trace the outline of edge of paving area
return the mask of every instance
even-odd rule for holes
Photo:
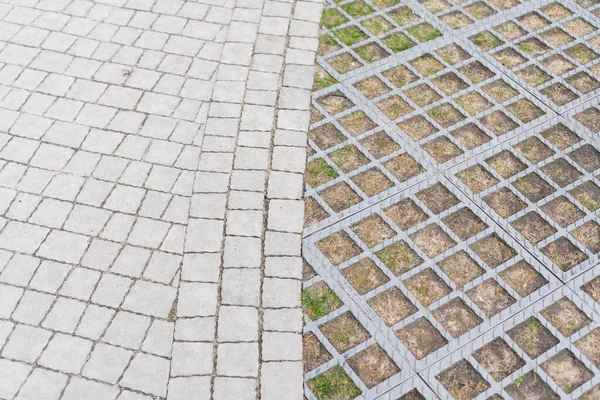
[[[178,296],[177,318],[218,315],[213,343],[213,365],[211,398],[301,399],[303,395],[301,282],[302,274],[301,242],[304,212],[303,178],[306,162],[306,148],[315,61],[323,4],[321,0],[292,1],[291,9],[260,0],[237,0],[233,12],[233,19],[226,32],[207,118],[188,222],[185,251]],[[176,334],[173,350],[169,395],[197,393],[199,381],[192,376],[175,377],[173,373],[176,366],[191,362],[185,339],[178,339]]]

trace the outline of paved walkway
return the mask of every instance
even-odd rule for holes
[[[0,399],[257,399],[301,399],[302,393],[300,282],[302,265],[300,256],[303,204],[301,198],[314,59],[322,4],[303,1],[225,0],[188,1],[168,0],[0,0]]]

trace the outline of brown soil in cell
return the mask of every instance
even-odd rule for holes
[[[471,150],[484,144],[490,141],[492,139],[480,129],[475,123],[470,123],[466,125],[456,129],[450,133],[464,146],[469,150]]]
[[[531,65],[516,72],[516,74],[528,84],[534,87],[536,87],[545,83],[553,78],[542,70],[542,69],[535,65]]]
[[[522,297],[525,297],[546,285],[548,282],[544,277],[529,264],[526,261],[522,260],[499,273],[499,276],[514,290]]]
[[[396,400],[425,400],[425,397],[416,389],[412,389],[412,390],[408,392]]]
[[[600,277],[596,277],[588,282],[581,286],[581,289],[591,297],[592,297],[592,299],[598,303],[600,303]]]
[[[571,202],[564,196],[560,196],[547,203],[540,207],[544,213],[550,217],[555,222],[564,228],[584,217],[586,214]]]
[[[535,203],[541,200],[555,192],[554,188],[544,180],[535,172],[531,172],[523,177],[516,180],[511,184],[518,190],[531,202]]]
[[[573,14],[571,11],[562,5],[557,2],[553,2],[541,8],[540,10],[550,17],[552,20],[556,21],[561,20]]]
[[[358,82],[353,85],[367,98],[372,99],[388,92],[391,90],[381,79],[376,76],[372,76],[368,78]]]
[[[516,213],[526,208],[527,204],[524,202],[509,189],[504,187],[482,198],[501,218],[507,218]]]
[[[390,119],[394,120],[415,110],[403,99],[399,95],[394,95],[383,100],[376,104],[379,109]]]
[[[380,170],[374,167],[352,177],[351,179],[366,195],[370,197],[389,189],[394,186],[393,182],[384,175]]]
[[[541,56],[545,54],[552,49],[543,43],[543,42],[536,38],[529,38],[517,44],[520,49],[530,57],[536,58]]]
[[[333,399],[338,400],[350,400],[361,394],[361,390],[357,387],[348,375],[344,371],[342,367],[338,365],[330,369],[318,376],[308,381],[307,385],[316,397],[319,400],[329,400]]]
[[[596,399],[600,398],[600,384],[597,384],[589,390],[584,393],[580,398],[580,399],[585,400],[589,400]],[[594,11],[599,12],[597,8],[596,10]]]
[[[519,92],[513,88],[501,79],[499,79],[483,86],[481,89],[493,99],[499,103],[503,103],[511,99],[516,96]]]
[[[527,165],[518,159],[514,154],[507,150],[505,150],[485,160],[488,165],[497,173],[505,179],[506,179],[526,169]]]
[[[535,245],[550,236],[556,233],[556,229],[546,221],[535,211],[532,211],[511,222],[511,226],[519,232],[527,240],[533,245]]]
[[[365,20],[360,23],[370,32],[374,35],[377,36],[386,32],[394,28],[394,26],[381,16],[376,16],[376,17]]]
[[[516,302],[516,300],[503,288],[494,279],[490,278],[469,290],[465,293],[479,308],[485,314],[487,318],[491,318]]]
[[[573,37],[561,29],[557,27],[555,27],[544,32],[539,35],[544,39],[551,45],[554,47],[561,47],[575,40]]]
[[[419,2],[426,8],[433,13],[436,14],[446,9],[451,7],[449,3],[443,0],[420,0]]]
[[[468,6],[464,8],[468,13],[477,19],[483,19],[492,16],[497,12],[491,7],[482,1],[479,1]]]
[[[448,128],[458,123],[466,118],[460,111],[455,108],[449,103],[445,103],[438,106],[427,111],[428,115],[444,128]]]
[[[361,254],[362,251],[358,245],[349,237],[347,233],[341,231],[333,234],[315,243],[317,247],[329,261],[332,265],[337,266],[350,259]]]
[[[427,307],[436,301],[448,295],[452,290],[431,268],[427,268],[422,271],[403,281],[403,283],[412,293],[422,306]]]
[[[456,297],[449,301],[432,312],[432,314],[435,318],[453,338],[457,338],[482,323],[482,319],[474,313],[472,309],[468,307],[464,301],[460,297]]]
[[[339,353],[343,353],[370,338],[371,336],[355,317],[350,312],[346,312],[319,327],[323,334],[336,349]]]
[[[310,131],[308,136],[319,148],[325,150],[329,148],[337,145],[343,142],[348,139],[331,123],[327,123]]]
[[[589,144],[586,144],[573,151],[568,154],[570,158],[576,162],[577,164],[588,172],[592,172],[600,168],[600,152],[593,146]]]
[[[560,106],[562,106],[568,103],[577,99],[578,97],[575,93],[561,83],[554,83],[554,84],[542,90],[541,89],[541,93],[548,98],[554,103]]]
[[[578,340],[574,343],[575,347],[585,355],[596,367],[600,367],[600,328],[596,328],[582,338]],[[581,399],[587,399],[584,395]],[[590,397],[590,399],[596,398],[598,397]]]
[[[578,37],[582,37],[588,35],[596,30],[596,29],[593,25],[582,18],[576,18],[562,24],[563,27],[572,34]]]
[[[305,182],[312,187],[317,187],[339,176],[338,175],[334,168],[329,165],[323,158],[318,158],[312,160],[308,162],[306,166],[306,170],[304,178]]]
[[[567,393],[570,393],[592,378],[595,375],[579,360],[575,356],[569,349],[563,349],[554,356],[544,362],[539,366],[549,375],[551,379]]]
[[[307,197],[305,200],[305,206],[304,227],[307,227],[325,219],[329,217],[329,215],[318,203],[315,199],[311,197]]]
[[[412,199],[406,198],[388,207],[384,210],[385,214],[401,229],[405,231],[428,219],[428,216]]]
[[[524,157],[533,164],[536,164],[555,154],[553,150],[536,137],[532,136],[524,140],[513,147]]]
[[[399,3],[401,1],[399,0],[375,0],[371,2],[380,9],[385,9],[393,6]]]
[[[425,151],[431,156],[439,163],[444,163],[463,154],[463,151],[445,136],[441,136],[432,140],[426,144],[422,146]]]
[[[511,41],[520,37],[526,34],[528,32],[512,21],[508,21],[494,27],[494,30],[500,34],[505,40]]]
[[[510,375],[527,363],[501,338],[496,338],[477,350],[472,354],[476,361],[498,382]]]
[[[342,48],[335,40],[331,35],[323,35],[319,38],[319,42],[317,52],[318,56],[323,56],[338,50]]]
[[[316,153],[313,148],[309,145],[307,145],[306,148],[307,157],[310,157],[316,154]]]
[[[301,298],[302,306],[304,311],[312,320],[316,320],[341,307],[343,304],[339,298],[335,294],[323,281],[321,281],[303,290]]]
[[[417,115],[401,122],[396,125],[414,140],[418,141],[431,135],[437,132],[437,129],[426,118],[421,115]]]
[[[456,242],[441,229],[440,226],[434,223],[410,235],[411,240],[431,259],[455,246]]]
[[[350,366],[356,373],[365,385],[369,388],[371,388],[401,371],[397,366],[382,349],[378,344],[373,344],[366,349],[351,357],[347,361]]]
[[[536,31],[550,24],[550,22],[546,19],[536,12],[530,12],[516,19],[526,28],[531,31]]]
[[[600,132],[600,109],[591,107],[577,114],[575,117],[577,120],[594,133]]]
[[[361,67],[363,65],[350,54],[346,52],[340,54],[327,59],[327,62],[339,73],[344,74],[351,71]]]
[[[365,147],[370,154],[377,159],[379,159],[396,151],[400,150],[401,147],[391,138],[390,138],[385,132],[381,131],[366,137],[360,140],[359,141],[362,146]]]
[[[511,48],[505,48],[493,54],[493,57],[504,66],[507,68],[512,69],[522,64],[528,60],[517,52],[517,51]]]
[[[424,205],[436,215],[460,203],[459,199],[453,194],[443,185],[441,183],[437,183],[429,187],[418,192],[416,196]]]
[[[565,237],[561,237],[540,250],[563,271],[567,271],[571,269],[588,258],[587,255],[580,250]]]
[[[404,92],[405,95],[420,107],[424,107],[435,102],[440,100],[442,98],[438,93],[425,83],[422,83]]]
[[[389,172],[397,179],[401,182],[404,182],[424,172],[424,168],[412,157],[408,153],[404,153],[393,158],[384,163],[384,165]]]
[[[436,49],[436,53],[445,61],[451,65],[464,61],[470,58],[470,55],[463,49],[459,46],[453,43],[445,46],[437,50]]]
[[[313,106],[311,104],[310,114],[310,118],[309,123],[312,124],[319,121],[323,120],[325,117],[322,113]]]
[[[427,53],[417,58],[410,61],[410,64],[419,72],[424,76],[428,76],[436,73],[444,69],[444,65],[440,62],[432,55]]]
[[[468,400],[472,399],[489,388],[490,384],[479,374],[467,360],[463,359],[436,375],[436,378],[451,395],[454,399],[461,400]]]
[[[424,260],[420,257],[409,247],[407,243],[403,241],[399,241],[376,252],[375,254],[384,265],[396,276],[398,276],[410,270],[423,263]]]
[[[567,297],[563,297],[540,312],[542,316],[556,328],[564,337],[568,337],[578,331],[592,322],[592,320]]]
[[[576,66],[560,54],[554,54],[540,62],[541,64],[553,74],[559,76],[564,74],[570,71],[576,67]]]
[[[369,159],[360,152],[356,146],[351,145],[337,150],[329,154],[330,159],[344,172],[347,173],[369,163]]]
[[[368,303],[375,312],[388,326],[392,326],[419,311],[402,292],[396,287],[394,286],[389,289],[369,299]]]
[[[311,266],[303,259],[302,279],[303,283],[317,276],[317,274]]]
[[[409,8],[405,6],[400,7],[385,13],[390,17],[397,23],[401,26],[408,24],[415,21],[419,20],[419,16],[415,13]]]
[[[494,73],[478,61],[475,61],[469,64],[468,64],[463,67],[459,68],[460,73],[467,77],[472,83],[478,83],[494,77]]]
[[[516,254],[516,252],[494,233],[474,243],[469,246],[481,259],[484,262],[491,268],[495,268],[513,258]]]
[[[351,108],[355,105],[349,100],[349,99],[339,91],[336,91],[321,97],[315,100],[331,115],[334,115],[341,112]]]
[[[350,207],[359,203],[363,199],[345,182],[339,182],[322,190],[319,195],[335,213],[340,212]]]
[[[354,264],[342,270],[341,273],[344,277],[361,296],[389,281],[389,279],[375,264],[370,258],[364,258]]]
[[[487,115],[479,120],[483,125],[493,133],[498,136],[503,135],[517,128],[519,125],[516,123],[505,114],[501,111],[496,111]]]
[[[600,207],[600,188],[595,184],[591,181],[588,181],[569,191],[569,192],[576,200],[590,211],[597,211]]]
[[[504,388],[513,400],[559,400],[560,396],[555,393],[534,371],[530,371]]]
[[[370,248],[374,247],[395,236],[396,234],[394,230],[377,214],[373,214],[352,225],[350,228],[360,239],[360,240]]]
[[[572,183],[581,177],[583,175],[579,171],[563,158],[559,158],[541,168],[541,170],[544,174],[552,179],[556,183],[561,187],[564,187]]]
[[[457,288],[461,289],[464,285],[485,273],[485,270],[478,265],[468,254],[465,250],[461,250],[443,260],[437,263],[438,267],[454,282]]]
[[[585,246],[588,250],[594,254],[600,253],[600,226],[596,221],[591,220],[574,230],[570,232],[572,236]]]
[[[445,346],[448,342],[426,318],[420,317],[413,322],[396,331],[396,336],[401,340],[403,344],[413,355],[416,359],[420,360],[439,349]]]
[[[560,123],[542,132],[541,135],[555,146],[561,150],[563,150],[581,141],[581,138],[568,128],[561,123]],[[554,155],[553,151],[551,155]]]
[[[383,72],[382,75],[390,81],[394,85],[399,88],[416,81],[418,77],[404,65],[400,65],[391,69],[390,69]]]
[[[464,207],[459,210],[443,218],[442,222],[456,234],[461,240],[465,240],[485,230],[488,226],[467,207]]]
[[[377,126],[363,111],[359,110],[338,119],[338,121],[343,128],[351,135],[354,137],[367,131],[376,128]]]
[[[506,107],[508,110],[510,112],[525,124],[544,115],[546,113],[534,104],[529,100],[525,99],[521,99]]]
[[[516,0],[489,0],[490,3],[501,10],[505,10],[516,6],[520,4],[520,1]]]
[[[582,71],[566,78],[567,83],[568,83],[581,93],[583,94],[587,94],[591,92],[600,88],[600,83],[595,79],[586,73]]]
[[[479,47],[482,51],[487,52],[505,43],[495,35],[488,31],[482,31],[468,38],[475,44],[475,45]]]
[[[572,58],[580,64],[584,65],[598,58],[599,56],[597,53],[582,43],[579,43],[566,50],[565,49],[565,53]]]
[[[469,86],[454,73],[450,72],[433,79],[432,82],[441,90],[447,95],[451,95],[467,88]]]
[[[481,166],[482,165],[477,164],[457,173],[456,175],[472,192],[476,194],[481,192],[491,187],[499,182],[490,172]]]
[[[455,100],[467,113],[473,116],[485,111],[493,106],[487,99],[477,92],[473,91],[457,98]]]
[[[376,43],[370,43],[363,46],[353,49],[357,54],[368,63],[372,63],[382,59],[390,55],[386,50]]]
[[[538,319],[533,316],[507,331],[508,336],[532,359],[536,358],[558,344],[559,340],[545,327],[541,323]]]
[[[304,373],[310,371],[327,362],[333,358],[323,345],[318,339],[314,333],[309,332],[303,336],[303,359]]]
[[[454,29],[460,29],[465,27],[473,23],[473,20],[466,15],[459,11],[452,11],[441,16],[440,17],[441,20],[449,26]]]

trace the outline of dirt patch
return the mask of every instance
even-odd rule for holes
[[[312,197],[306,197],[304,202],[305,206],[304,227],[307,227],[325,219],[329,217],[329,215],[319,203]]]
[[[331,321],[328,322],[320,326],[320,330],[329,341],[336,349],[341,354],[370,338],[371,336],[367,331],[350,312],[345,312]]]
[[[540,207],[545,214],[551,217],[553,221],[557,223],[563,228],[568,226],[577,221],[585,216],[585,213],[568,200],[565,196],[560,196],[554,199]]]
[[[563,158],[559,158],[541,168],[541,170],[545,175],[549,177],[557,184],[562,187],[569,185],[580,178],[583,174],[579,172],[579,171]]]
[[[484,262],[491,268],[495,268],[513,258],[516,254],[515,250],[506,244],[497,234],[494,233],[474,243],[469,246],[481,259]]]
[[[455,297],[432,312],[432,314],[435,318],[453,338],[457,338],[482,323],[482,319],[470,309],[461,298]]]
[[[554,155],[555,153],[552,149],[545,144],[539,139],[534,136],[529,138],[528,138],[514,146],[513,147],[524,157],[533,164],[536,164]]]
[[[370,258],[364,258],[354,264],[342,270],[341,272],[344,277],[361,296],[389,281],[389,279],[375,264]]]
[[[596,222],[592,220],[582,225],[569,233],[574,237],[588,249],[588,250],[594,254],[600,253],[600,225]]]
[[[327,59],[327,61],[338,73],[343,74],[351,71],[361,67],[362,65],[359,61],[348,52],[345,52]]]
[[[569,349],[563,349],[554,356],[543,362],[540,366],[551,378],[551,379],[567,393],[570,393],[592,378],[594,376],[593,372],[586,367],[580,360],[579,361]]]
[[[393,182],[384,175],[380,170],[374,167],[352,177],[351,179],[367,196],[371,197],[384,191],[389,189],[394,186]]]
[[[569,153],[568,156],[573,160],[581,167],[590,173],[600,168],[600,152],[593,146],[589,144],[586,144]]]
[[[514,290],[522,297],[525,297],[544,286],[549,282],[529,264],[526,261],[522,260],[499,273],[499,276]]]
[[[450,132],[459,142],[469,150],[471,150],[484,144],[490,141],[492,139],[474,123],[470,123],[466,125],[456,129]]]
[[[388,12],[387,13],[393,20],[401,26],[411,23],[418,20],[419,16],[416,14],[409,8],[405,6],[400,7],[395,9]]]
[[[520,70],[515,73],[528,84],[534,87],[541,85],[551,80],[552,78],[549,74],[545,73],[542,69],[535,65],[531,65]]]
[[[576,18],[569,21],[561,25],[566,29],[572,34],[578,37],[582,37],[588,35],[597,30],[593,25],[582,18]]]
[[[303,359],[304,373],[310,371],[327,362],[333,358],[323,345],[318,339],[314,333],[309,332],[303,336]]]
[[[377,159],[379,159],[396,151],[400,150],[401,147],[391,138],[385,133],[385,132],[381,131],[374,134],[359,140],[360,144],[367,149],[370,154]]]
[[[365,385],[369,388],[371,388],[401,371],[398,367],[381,348],[378,344],[373,344],[366,349],[351,357],[347,361],[350,366],[356,373]]]
[[[364,60],[368,63],[372,63],[379,60],[389,56],[390,54],[378,44],[373,42],[360,47],[354,49],[355,53],[357,54]]]
[[[416,225],[427,220],[428,216],[415,202],[408,198],[406,198],[388,207],[384,210],[385,214],[401,229],[406,231]]]
[[[543,65],[552,73],[559,76],[564,74],[574,69],[576,66],[560,54],[554,54],[541,61],[542,66]]]
[[[371,99],[383,95],[391,90],[381,79],[376,76],[372,76],[356,83],[354,85],[366,98]]]
[[[588,259],[587,255],[580,250],[565,237],[561,237],[540,250],[563,271],[568,271],[580,263]]]
[[[339,182],[326,188],[319,192],[319,195],[326,204],[335,212],[340,212],[348,208],[361,202],[362,198],[345,182]]]
[[[416,81],[418,77],[404,65],[401,65],[385,71],[381,74],[387,79],[394,85],[399,88]]]
[[[528,166],[517,158],[514,154],[507,150],[505,150],[485,160],[488,165],[497,173],[503,178],[506,179],[520,172],[524,171]]]
[[[592,131],[592,132],[596,133],[600,131],[600,109],[591,107],[575,115],[575,118],[586,127]]]
[[[596,328],[582,338],[578,340],[574,343],[575,347],[585,355],[596,367],[600,366],[600,328]],[[583,399],[587,399],[584,395]]]
[[[317,276],[317,274],[311,266],[303,259],[302,276],[302,281],[305,282]]]
[[[550,236],[556,233],[557,231],[554,227],[547,222],[535,211],[532,211],[511,222],[511,226],[515,229],[527,240],[533,245],[535,245]]]
[[[497,110],[485,116],[479,120],[483,125],[493,133],[498,136],[503,135],[517,128],[519,125],[516,123],[505,114],[501,111]]]
[[[317,103],[321,105],[330,115],[334,115],[338,113],[342,112],[353,107],[354,105],[347,97],[339,91],[336,91],[316,99]]]
[[[412,390],[401,396],[398,400],[425,400],[425,397],[416,389],[412,389]]]
[[[597,211],[600,207],[600,188],[596,184],[591,181],[587,181],[582,184],[571,190],[569,192],[576,200],[590,211]]]
[[[448,64],[453,65],[466,60],[471,57],[466,51],[459,46],[453,43],[445,46],[435,51],[444,61],[446,61]]]
[[[432,81],[435,85],[447,95],[451,95],[467,88],[469,86],[453,72],[450,72],[435,78]]]
[[[319,158],[311,160],[307,163],[306,167],[306,171],[304,177],[305,183],[312,187],[316,187],[321,185],[338,177],[338,175],[334,168],[329,165],[323,158]]]
[[[353,383],[350,377],[344,372],[343,368],[338,365],[328,370],[324,373],[308,381],[307,384],[310,389],[319,400],[327,400],[331,399],[342,400],[350,400],[361,394],[361,390]]]
[[[463,359],[446,369],[435,377],[449,393],[457,400],[468,400],[473,398],[488,389],[490,385],[473,367],[467,360]]]
[[[482,165],[477,164],[457,173],[456,175],[472,192],[476,194],[481,192],[495,185],[499,182],[491,173],[481,166]]]
[[[536,173],[532,172],[520,178],[516,179],[512,184],[519,191],[531,202],[535,203],[554,193],[556,190]]]
[[[506,107],[508,111],[524,123],[527,123],[544,115],[545,113],[542,109],[538,107],[529,100],[525,99],[521,99],[517,101]]]
[[[556,2],[554,2],[540,8],[540,10],[550,17],[552,20],[557,21],[565,18],[573,14],[571,11],[562,5]]]
[[[439,72],[446,67],[440,62],[431,54],[428,53],[421,56],[410,61],[410,64],[420,73],[425,77]]]
[[[581,286],[581,289],[589,295],[592,299],[598,303],[600,303],[600,277],[598,277],[593,279]]]
[[[592,322],[592,320],[569,299],[567,297],[563,297],[540,312],[542,316],[556,328],[564,337],[568,337],[578,331]]]
[[[421,83],[405,91],[404,94],[416,104],[420,107],[424,107],[435,102],[440,101],[441,97],[438,93],[425,83]]]
[[[376,16],[376,17],[365,20],[360,23],[371,33],[376,36],[380,35],[394,28],[395,27],[386,20],[386,19],[381,16]]]
[[[302,306],[304,311],[312,320],[316,320],[341,307],[343,304],[339,298],[335,294],[325,283],[321,281],[303,290],[301,298]]]
[[[449,26],[454,29],[460,29],[465,27],[473,23],[473,20],[461,12],[459,11],[452,11],[439,17],[440,19]]]
[[[418,192],[416,196],[424,205],[436,215],[460,203],[459,199],[440,183],[437,183],[429,187]]]
[[[362,154],[355,145],[350,145],[343,148],[337,150],[329,154],[330,159],[345,173],[347,173],[356,169],[369,163],[369,159]]]
[[[598,58],[599,56],[597,53],[585,45],[581,43],[579,43],[564,51],[567,55],[574,59],[577,62],[582,65],[588,64]]]
[[[469,290],[465,293],[479,308],[485,314],[487,318],[491,318],[516,302],[514,298],[492,278],[490,278]]]
[[[550,99],[551,101],[560,106],[564,105],[568,103],[577,99],[578,97],[575,93],[561,83],[556,83],[540,91],[543,95]]]
[[[445,136],[441,136],[430,141],[423,146],[423,149],[439,163],[444,163],[459,156],[459,155],[463,154],[463,151]]]
[[[308,136],[320,149],[325,150],[329,148],[337,145],[343,142],[348,139],[331,123],[327,123],[310,131]]]
[[[565,79],[568,83],[581,93],[587,94],[599,88],[600,88],[600,83],[595,79],[586,73],[582,71]]]
[[[456,211],[442,219],[443,223],[455,234],[462,240],[466,240],[487,229],[488,225],[486,224],[469,209],[464,207],[457,211]]]
[[[426,112],[432,118],[440,125],[444,128],[448,128],[460,122],[467,118],[460,111],[455,108],[449,103],[445,103],[431,109]]]
[[[392,326],[419,311],[402,292],[396,287],[394,286],[389,289],[369,299],[368,304],[375,312],[388,326]]]
[[[536,358],[558,344],[560,341],[545,327],[541,323],[538,319],[533,316],[507,331],[508,336],[532,359]]]
[[[446,296],[452,292],[452,290],[431,268],[427,268],[422,271],[403,281],[404,284],[424,307],[428,307],[434,302]]]
[[[472,116],[476,115],[485,111],[493,106],[493,104],[480,94],[474,91],[459,97],[455,99],[456,103],[460,105],[468,114]]]
[[[543,400],[557,400],[561,398],[533,371],[529,371],[528,373],[518,378],[513,382],[504,388],[513,400],[530,400],[534,399]]]
[[[468,6],[464,8],[468,13],[477,19],[481,20],[482,19],[487,18],[497,13],[495,10],[487,4],[482,1],[479,1]]]
[[[458,289],[462,289],[464,285],[485,273],[485,270],[478,265],[468,254],[465,250],[461,250],[443,260],[437,263],[438,267],[454,282]]]
[[[512,69],[526,62],[527,58],[524,57],[519,53],[515,50],[511,48],[505,48],[493,54],[493,57],[504,66],[509,69]]]
[[[358,110],[338,119],[338,121],[343,128],[353,137],[373,129],[378,126],[362,111]]]
[[[375,254],[382,263],[396,276],[398,276],[406,272],[423,263],[424,260],[415,253],[406,242],[401,240],[378,251]]]
[[[431,259],[455,246],[456,242],[442,230],[439,225],[434,223],[410,235],[411,240]]]
[[[393,158],[389,160],[384,163],[385,168],[397,179],[401,182],[404,182],[419,175],[425,171],[423,167],[412,157],[408,153],[404,153]]]
[[[498,382],[510,375],[527,363],[501,338],[496,338],[474,352],[473,351],[473,356],[480,365]]]
[[[495,35],[488,31],[484,31],[474,35],[469,38],[475,45],[479,47],[482,51],[487,52],[495,48],[504,44],[504,41],[499,38]]]
[[[424,117],[421,115],[417,115],[401,122],[396,125],[403,131],[412,139],[415,141],[418,141],[434,134],[438,131],[436,127],[432,124]]]
[[[393,95],[381,101],[376,104],[379,109],[390,119],[394,120],[415,110],[403,99],[397,95]]]
[[[358,245],[349,237],[347,233],[341,231],[333,234],[317,242],[316,245],[318,248],[333,265],[337,266],[346,261],[360,254],[362,251]]]
[[[439,349],[447,345],[448,342],[426,318],[420,317],[413,322],[396,331],[396,335],[402,342],[405,347],[412,353],[414,357],[420,360]]]
[[[317,53],[321,57],[338,50],[342,48],[331,35],[322,35],[319,39],[319,43]]]
[[[374,214],[363,219],[349,228],[360,238],[360,240],[370,248],[374,247],[395,236],[396,235],[395,231],[386,224],[380,216],[376,214]]]
[[[526,208],[527,204],[524,202],[509,189],[504,187],[483,197],[483,199],[497,214],[503,218],[507,218],[516,213]]]
[[[435,14],[441,12],[446,9],[451,7],[449,3],[443,0],[420,0],[419,2],[426,8],[430,11]]]
[[[505,40],[512,41],[526,34],[528,32],[512,21],[508,21],[494,27],[494,31],[498,32]]]
[[[575,40],[573,37],[561,29],[557,27],[547,30],[539,35],[554,47],[561,47]]]
[[[498,79],[494,81],[483,86],[481,89],[493,99],[499,103],[503,103],[509,100],[518,95],[518,91],[516,90],[501,79]]]

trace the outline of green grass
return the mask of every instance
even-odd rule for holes
[[[339,307],[341,303],[339,299],[329,287],[320,288],[312,286],[314,287],[306,289],[301,296],[301,302],[306,313],[312,320],[316,320],[326,315],[333,310]]]
[[[334,8],[331,8],[324,11],[322,15],[321,21],[322,25],[326,26],[328,28],[332,28],[336,26],[340,25],[348,21],[348,20],[341,12]]]
[[[404,6],[394,10],[388,14],[392,19],[400,25],[404,25],[413,21],[417,18],[416,14],[409,8]]]
[[[523,376],[522,376],[513,381],[512,384],[513,388],[518,391],[519,388],[524,381],[525,377]]]
[[[334,32],[334,35],[344,43],[349,46],[353,45],[360,42],[360,41],[365,40],[368,36],[361,30],[357,26],[353,25],[341,29]]]
[[[342,9],[355,18],[359,18],[372,13],[375,11],[373,8],[361,0],[360,0],[340,6]]]
[[[315,187],[319,185],[323,178],[336,178],[338,175],[334,168],[329,165],[324,159],[319,158],[312,161],[307,164],[307,180],[310,186]],[[331,179],[324,180],[327,181]]]
[[[374,35],[379,35],[389,30],[391,25],[381,17],[375,17],[362,22],[362,25]]]
[[[436,121],[448,115],[448,111],[442,109],[436,108],[428,111],[428,114]]]
[[[519,48],[528,54],[531,54],[535,52],[537,48],[537,46],[531,43],[527,42],[522,42],[524,43],[519,44]]]
[[[375,59],[375,55],[369,46],[365,46],[354,49],[354,50],[361,58],[370,63],[374,61]]]
[[[529,322],[527,326],[528,330],[533,333],[537,332],[541,329],[542,325],[541,324],[536,318],[532,317],[531,317]]]
[[[598,210],[600,208],[600,204],[592,199],[588,194],[583,194],[577,198],[577,200],[588,209],[593,212],[594,211]]]
[[[315,89],[319,90],[333,85],[338,82],[337,81],[334,77],[327,73],[326,75],[319,77],[315,76],[314,83]]]
[[[402,33],[396,32],[383,39],[382,42],[392,50],[392,51],[397,52],[403,51],[414,46],[416,44]]]
[[[353,398],[361,394],[361,390],[356,386],[339,365],[312,379],[308,383],[314,395],[320,400],[330,399]]]
[[[410,262],[411,258],[407,250],[403,247],[401,243],[396,243],[376,252],[375,255],[380,259],[382,263],[392,271],[399,267],[400,262],[404,261],[406,263]]]
[[[484,50],[488,50],[499,46],[504,43],[503,41],[494,35],[487,31],[485,31],[471,38],[472,42]]]
[[[381,9],[384,9],[395,5],[399,3],[401,1],[397,0],[373,0],[372,3],[377,7]]]
[[[415,26],[408,29],[407,30],[411,35],[421,42],[426,42],[434,39],[438,37],[442,36],[442,33],[431,25],[427,23],[423,23]]]

